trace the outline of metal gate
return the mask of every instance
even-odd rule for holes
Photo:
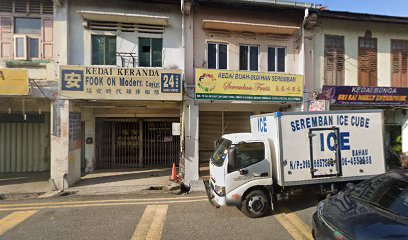
[[[180,140],[178,136],[172,136],[172,121],[168,119],[164,120],[155,120],[131,118],[96,118],[96,168],[116,168],[139,167],[149,167],[156,166],[165,167],[170,166],[174,162],[178,163],[180,147]]]
[[[179,136],[172,136],[172,121],[166,120],[162,121],[156,120],[144,120],[143,123],[143,158],[144,166],[160,166],[162,167],[171,166],[174,161],[177,165],[179,161],[180,145],[180,140]]]

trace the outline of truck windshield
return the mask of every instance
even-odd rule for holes
[[[231,144],[231,141],[226,139],[220,139],[217,143],[216,148],[215,146],[215,151],[212,157],[211,156],[211,161],[214,165],[219,167],[222,166],[226,156],[228,149]]]

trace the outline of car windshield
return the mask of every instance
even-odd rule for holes
[[[408,184],[406,180],[405,180],[396,173],[389,173],[387,174],[381,175],[368,180],[362,182],[358,184],[352,189],[348,191],[352,197],[360,199],[373,205],[385,210],[404,217],[408,217]]]
[[[226,154],[230,145],[231,145],[231,141],[226,139],[221,138],[223,139],[218,140],[215,149],[215,151],[212,157],[211,158],[211,162],[215,165],[219,167],[222,166],[226,156]]]

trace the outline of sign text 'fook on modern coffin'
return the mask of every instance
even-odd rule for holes
[[[182,85],[181,70],[165,69],[139,68],[94,67],[88,66],[61,66],[60,88],[60,97],[64,99],[89,99],[144,100],[157,100],[182,101]]]

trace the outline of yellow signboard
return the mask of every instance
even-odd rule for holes
[[[28,95],[29,93],[28,80],[28,74],[26,69],[0,69],[0,95]]]
[[[82,66],[61,66],[60,82],[59,86],[61,98],[90,99],[136,100],[157,100],[182,101],[182,87],[181,70],[144,68],[128,68],[106,67]]]
[[[195,69],[195,79],[196,99],[209,100],[227,100],[250,101],[295,102],[301,102],[303,99],[303,76],[299,75],[272,73],[267,73],[240,71],[217,70],[211,69]]]

